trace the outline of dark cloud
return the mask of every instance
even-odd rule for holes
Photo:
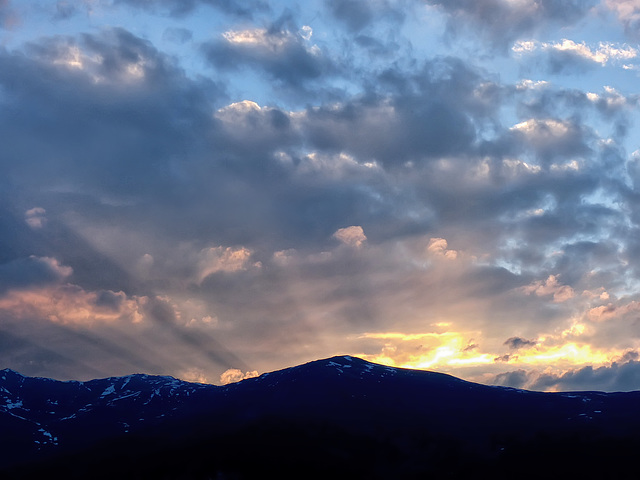
[[[640,353],[636,351],[632,350],[629,350],[620,358],[619,362],[623,363],[627,363],[631,361],[635,361],[639,359],[640,357]]]
[[[404,21],[408,4],[400,2],[397,6],[386,0],[375,0],[371,1],[363,0],[329,0],[325,2],[328,9],[335,18],[345,24],[351,31],[356,32],[365,28],[375,21],[377,22],[381,20],[397,24],[401,24]]]
[[[532,383],[530,388],[535,389],[543,389],[556,388],[560,390],[589,390],[612,391],[631,391],[640,389],[640,362],[632,360],[625,363],[614,363],[610,366],[597,367],[587,366],[577,370],[572,370],[561,375],[542,374]]]
[[[4,53],[0,57],[1,68],[0,85],[13,93],[4,99],[0,122],[3,126],[3,141],[7,147],[0,161],[7,176],[17,184],[55,188],[55,179],[75,186],[79,193],[93,193],[97,195],[139,195],[153,191],[162,181],[169,190],[174,179],[171,162],[185,151],[185,145],[194,144],[193,135],[211,122],[209,95],[217,89],[211,84],[196,84],[185,80],[183,74],[146,42],[123,30],[116,29],[97,36],[85,35],[81,42],[59,37],[28,46],[29,55]],[[81,192],[84,186],[91,185],[86,192]]]
[[[535,31],[545,27],[551,22],[565,26],[573,24],[585,16],[590,9],[596,4],[596,0],[579,1],[545,0],[533,2],[511,2],[507,0],[487,0],[483,1],[467,0],[426,0],[427,4],[439,7],[450,15],[448,26],[451,34],[457,35],[464,31],[470,25],[493,42],[494,46],[505,49],[511,41],[524,36],[528,36]]]
[[[573,50],[568,50],[552,49],[547,52],[547,67],[550,73],[557,74],[583,74],[591,69],[603,67],[602,65],[591,58],[585,56]]]
[[[299,34],[286,28],[281,22],[277,22],[265,29],[260,28],[240,31],[231,31],[224,34],[223,38],[204,44],[202,50],[208,62],[219,70],[236,70],[245,66],[265,73],[272,79],[287,87],[302,88],[309,82],[338,73],[338,66],[329,58],[327,53],[316,46],[312,45]]]
[[[123,303],[126,298],[125,292],[115,292],[108,290],[103,290],[98,292],[95,303],[96,306],[105,308],[114,311],[118,311],[121,307]]]
[[[582,391],[590,390],[597,391],[631,391],[640,389],[640,364],[637,360],[638,353],[631,349],[618,362],[614,362],[610,365],[598,367],[586,366],[579,369],[572,369],[560,374],[542,373],[534,371],[526,371],[522,369],[514,371],[502,373],[495,376],[493,383],[499,385],[537,390]]]
[[[53,19],[60,20],[64,20],[68,19],[72,17],[78,13],[78,7],[69,1],[67,0],[59,0],[56,4],[56,11]]]
[[[623,135],[628,127],[629,122],[628,113],[638,102],[637,96],[633,95],[625,96],[608,86],[601,91],[587,93],[583,91],[572,89],[552,88],[547,86],[528,88],[523,86],[516,91],[519,115],[524,118],[561,118],[582,117],[588,112],[594,111],[601,115],[605,121],[614,123],[616,136]]]
[[[71,275],[72,269],[61,264],[55,259],[51,258],[31,256],[27,258],[19,258],[0,265],[0,294],[12,288],[19,288],[35,287],[57,282]]]
[[[478,349],[480,345],[470,342],[469,343],[463,350],[465,352],[473,351]]]
[[[373,36],[365,35],[359,35],[354,38],[355,43],[367,51],[370,55],[377,56],[390,56],[398,52],[399,46],[396,42],[384,42]]]
[[[422,218],[412,220],[404,212],[416,208],[430,210],[444,223],[498,217],[506,211],[532,208],[544,195],[541,187],[566,196],[572,191],[582,194],[589,185],[571,190],[561,177],[554,186],[547,176],[497,191],[490,189],[450,189],[448,184],[463,181],[454,169],[440,170],[437,161],[444,156],[457,156],[456,168],[476,168],[477,132],[493,121],[503,97],[500,88],[481,73],[452,58],[433,60],[409,74],[387,71],[384,80],[387,91],[348,99],[336,105],[309,108],[295,115],[281,109],[242,103],[215,112],[215,85],[188,80],[173,64],[144,41],[118,29],[98,36],[84,36],[81,43],[62,38],[30,47],[31,62],[23,56],[5,54],[5,83],[18,103],[5,109],[6,167],[12,181],[35,190],[57,178],[60,170],[66,171],[66,181],[87,189],[67,195],[68,206],[81,201],[85,214],[133,226],[143,224],[163,235],[212,241],[229,245],[276,240],[281,249],[304,239],[322,243],[344,224],[363,225],[374,234],[397,235],[403,231],[423,232],[430,227]],[[580,130],[567,121],[567,134],[552,145],[566,152],[582,152]],[[59,64],[76,47],[87,51],[86,67],[76,70]],[[535,137],[530,144],[545,155],[554,155],[554,149]],[[385,169],[406,168],[406,177],[389,177]],[[56,156],[55,164],[42,161],[47,145]],[[406,182],[408,189],[399,191],[391,186],[396,181]],[[90,63],[92,53],[105,59],[98,66]],[[139,77],[129,78],[130,69],[139,69]],[[562,218],[546,230],[562,228]],[[226,205],[212,211],[201,205]],[[190,219],[180,214],[189,205]],[[56,83],[43,82],[44,78],[59,78]],[[141,207],[153,205],[143,217]],[[123,81],[130,81],[126,90],[120,88]],[[303,152],[310,147],[315,152],[310,156]],[[369,168],[372,161],[384,168]],[[234,226],[241,217],[244,225]]]
[[[411,161],[418,161],[445,156],[466,154],[473,151],[477,128],[490,119],[494,112],[491,106],[484,103],[483,93],[478,90],[483,77],[454,58],[446,58],[427,62],[416,74],[398,77],[392,72],[387,72],[384,81],[388,83],[392,81],[398,92],[390,96],[372,95],[331,108],[317,108],[307,111],[308,135],[317,147],[324,150],[346,151],[364,160],[374,159],[389,167]]]
[[[526,385],[528,378],[527,371],[522,369],[514,371],[497,374],[494,380],[493,384],[497,385],[510,387],[517,388],[522,388]]]
[[[548,118],[546,119],[530,119],[515,126],[508,134],[509,141],[517,149],[527,147],[533,152],[537,161],[546,165],[559,159],[568,159],[585,157],[591,153],[590,143],[594,138],[593,131],[575,119],[567,120]]]
[[[494,358],[494,362],[502,362],[507,363],[511,360],[518,357],[508,354],[507,354],[497,357]]]
[[[358,0],[340,0],[336,1],[330,1],[326,3],[328,8],[335,18],[345,23],[352,31],[357,31],[368,25],[373,20],[374,16],[370,2]]]
[[[217,9],[225,13],[239,17],[250,18],[257,12],[264,12],[269,10],[268,2],[261,0],[253,0],[245,1],[240,4],[232,0],[163,0],[159,1],[151,0],[115,0],[115,4],[122,4],[150,11],[163,10],[168,10],[169,15],[173,17],[183,17],[192,12],[199,6],[209,6]]]
[[[520,337],[511,337],[505,341],[504,345],[508,346],[512,350],[517,350],[523,347],[531,346],[535,346],[536,342],[531,340],[527,340]]]

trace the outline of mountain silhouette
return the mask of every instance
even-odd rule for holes
[[[640,392],[613,393],[583,392],[546,393],[475,384],[445,374],[381,366],[354,357],[342,356],[307,363],[224,386],[194,384],[163,376],[134,375],[79,382],[27,377],[8,369],[0,372],[0,478],[133,479],[358,478],[464,478],[485,474],[493,478],[576,478],[597,478],[637,474],[636,457],[640,442]]]

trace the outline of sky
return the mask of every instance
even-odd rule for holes
[[[640,21],[640,0],[244,0],[0,0],[0,366],[30,375],[79,380],[135,373],[170,375],[190,381],[220,384],[343,353],[388,365],[438,371],[480,383],[548,391],[640,389]]]

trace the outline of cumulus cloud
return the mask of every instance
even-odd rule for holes
[[[89,292],[75,285],[66,284],[57,286],[16,290],[11,290],[0,297],[0,311],[14,318],[45,318],[52,322],[67,325],[90,325],[96,322],[111,322],[126,320],[134,323],[142,321],[144,317],[143,308],[147,299],[143,297],[128,298],[123,292],[113,292],[109,291]]]
[[[522,291],[527,294],[534,294],[538,296],[553,296],[553,301],[558,303],[566,301],[574,297],[575,293],[572,287],[565,285],[561,285],[555,275],[551,275],[545,280],[532,282],[529,286],[522,287]]]
[[[317,148],[327,151],[344,151],[364,161],[376,160],[385,166],[403,165],[410,161],[419,162],[429,159],[455,156],[467,151],[472,151],[478,128],[486,122],[490,122],[495,111],[494,101],[500,96],[499,88],[484,79],[473,69],[453,58],[445,58],[428,61],[412,74],[393,79],[401,93],[383,95],[370,98],[357,98],[334,105],[309,109],[301,121],[309,138]]]
[[[235,272],[244,270],[248,267],[252,252],[244,247],[236,248],[219,246],[206,248],[200,251],[197,269],[197,278],[200,283],[207,277],[218,272]]]
[[[241,381],[245,379],[258,377],[258,371],[251,371],[244,373],[238,369],[229,369],[221,374],[220,379],[220,384],[225,385]]]
[[[350,227],[341,228],[336,231],[332,236],[337,239],[346,245],[358,248],[362,246],[367,239],[361,226],[348,226]]]
[[[587,313],[587,318],[592,321],[597,322],[602,322],[614,319],[620,319],[630,314],[634,314],[640,310],[640,302],[632,301],[628,303],[620,305],[616,305],[612,303],[608,303],[607,305],[602,305],[589,309]]]
[[[25,222],[32,228],[36,229],[41,228],[45,225],[46,221],[46,210],[40,207],[35,207],[30,209],[25,212]]]
[[[457,258],[458,252],[454,250],[448,249],[448,243],[446,239],[440,238],[431,238],[428,245],[426,249],[429,254],[432,254],[437,256],[441,256],[447,259],[451,259],[452,260]]]
[[[310,44],[304,36],[292,31],[274,26],[268,29],[264,28],[241,30],[230,30],[224,33],[220,39],[203,45],[203,51],[206,58],[216,68],[224,70],[233,70],[243,67],[249,67],[266,73],[274,80],[288,87],[303,88],[307,82],[335,72],[337,67],[317,45]]]
[[[564,39],[559,42],[550,42],[522,41],[516,42],[512,48],[513,52],[519,55],[530,54],[537,52],[542,52],[547,55],[546,64],[550,72],[555,73],[568,72],[566,73],[578,72],[598,66],[602,67],[613,64],[628,68],[631,62],[638,57],[638,49],[626,44],[616,44],[609,42],[601,42],[595,47],[590,46],[583,42],[578,43],[569,39]]]
[[[200,383],[213,383],[208,380],[206,373],[202,369],[193,367],[195,368],[190,368],[179,373],[178,377],[184,380],[189,382]]]
[[[513,140],[531,149],[535,154],[537,160],[547,164],[560,156],[565,159],[575,157],[582,157],[590,152],[588,140],[591,132],[585,130],[583,126],[571,121],[550,118],[542,119],[532,118],[519,123],[511,127],[510,131],[515,138]]]

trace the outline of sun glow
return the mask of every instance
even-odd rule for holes
[[[575,341],[575,336],[585,331],[583,325],[577,325],[557,336],[552,335],[542,336],[525,347],[510,349],[503,344],[483,351],[481,342],[472,340],[479,337],[477,332],[412,333],[390,332],[366,333],[359,338],[382,341],[380,353],[360,356],[371,361],[395,367],[453,372],[458,368],[486,367],[492,364],[498,370],[510,371],[519,368],[529,369],[552,366],[556,369],[564,370],[588,365],[597,366],[608,365],[624,355],[624,350],[616,349],[598,349],[588,344]],[[567,334],[569,331],[575,335]]]

